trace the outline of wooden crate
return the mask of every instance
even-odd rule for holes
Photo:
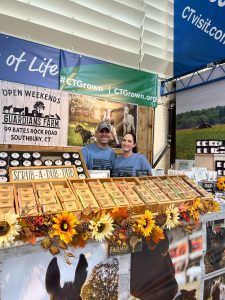
[[[18,205],[17,201],[15,188],[14,184],[10,183],[1,183],[0,186],[0,194],[4,197],[0,197],[0,214],[4,214],[8,212],[14,213],[18,213]],[[9,199],[11,198],[11,201],[4,201],[8,198]],[[5,198],[4,196],[5,193]],[[11,193],[11,197],[10,196]]]
[[[56,192],[52,185],[50,181],[39,181],[37,182],[33,182],[33,185],[35,192],[38,204],[42,213],[51,212],[55,213],[62,210],[62,207]]]
[[[57,195],[63,210],[68,211],[72,211],[78,214],[79,213],[83,210],[83,208],[79,199],[75,193],[68,180],[59,180],[55,181],[52,181],[51,184]]]
[[[15,188],[17,205],[18,209],[18,213],[20,216],[24,216],[29,215],[33,216],[37,215],[42,212],[37,199],[37,196],[34,189],[33,182],[22,182],[18,183],[14,183]]]
[[[5,145],[1,144],[0,147],[0,151],[3,151],[9,153],[9,154],[13,152],[21,152],[19,153],[25,152],[34,153],[32,152],[37,152],[41,153],[42,157],[45,159],[57,159],[61,158],[63,152],[72,153],[78,153],[80,157],[79,158],[81,162],[81,167],[83,168],[84,172],[85,178],[89,178],[90,176],[89,172],[87,168],[82,154],[81,147],[76,146],[70,147],[57,147],[50,146],[48,147],[44,146],[24,145],[10,145],[5,144]],[[83,174],[82,173],[76,172],[77,174],[78,179],[80,174],[81,175]],[[76,170],[78,169],[78,165],[73,165]],[[28,168],[30,167],[26,167],[24,168]]]

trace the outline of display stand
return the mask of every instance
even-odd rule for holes
[[[217,293],[221,294],[221,300],[225,295],[224,287],[225,275],[225,261],[224,246],[225,230],[224,211],[219,213],[209,214],[202,217],[203,239],[203,253],[201,261],[201,298],[199,299],[208,299]]]
[[[10,248],[0,250],[0,261],[2,278],[1,299],[6,300],[20,299],[25,300],[47,300],[53,292],[60,291],[65,281],[72,281],[76,270],[84,280],[79,284],[82,288],[79,292],[83,300],[95,299],[128,300],[131,294],[141,299],[142,295],[154,295],[153,300],[161,300],[165,294],[172,300],[177,293],[178,287],[175,279],[173,265],[168,251],[169,245],[167,235],[163,233],[163,228],[169,228],[160,223],[160,218],[164,218],[164,223],[169,215],[164,213],[170,208],[173,214],[179,212],[178,207],[182,206],[186,207],[197,206],[193,209],[198,209],[196,202],[197,198],[210,204],[213,200],[212,195],[185,176],[164,176],[109,178],[91,178],[79,179],[75,170],[73,177],[63,178],[36,178],[30,181],[28,176],[20,180],[0,184],[0,204],[6,206],[1,208],[3,215],[14,210],[19,216],[24,231],[28,230],[27,238],[33,241],[29,234],[35,239],[41,235],[46,242],[41,242],[42,247],[50,252],[44,253],[39,241],[34,246],[26,245],[14,245]],[[69,243],[59,243],[61,236],[56,233],[57,245],[49,232],[53,229],[54,223],[57,217],[61,218],[66,215],[71,214],[70,218],[75,220],[80,226],[76,238],[82,240],[84,234],[89,234],[89,241],[83,240],[83,248],[73,240],[73,248]],[[116,232],[110,235],[109,244],[104,241],[98,242],[93,241],[94,235],[90,225],[93,221],[97,222],[106,215],[112,219],[111,225]],[[144,218],[148,218],[159,234],[151,237],[150,241],[143,239],[142,247],[135,247],[142,242],[146,228]],[[50,275],[53,264],[55,270],[59,270],[61,277],[61,287],[49,287],[47,278],[51,277],[51,282],[57,283],[57,280],[53,280],[55,273]],[[28,173],[38,174],[42,177],[47,168],[51,171],[51,167],[31,167],[26,169]],[[10,178],[15,180],[15,171],[24,171],[20,168],[12,168]],[[52,174],[59,174],[59,167],[52,167]],[[43,227],[38,227],[39,218],[43,218]],[[180,221],[175,218],[173,226],[180,225]],[[117,217],[110,215],[113,210],[115,214],[123,212]],[[142,224],[142,232],[137,229],[138,224]],[[38,289],[38,293],[33,296],[34,287]],[[51,254],[58,254],[53,260]],[[24,276],[19,276],[22,268]],[[33,226],[31,231],[26,224]],[[58,295],[59,299],[64,300],[62,296]],[[43,230],[38,232],[37,227]],[[155,216],[160,216],[157,220]]]

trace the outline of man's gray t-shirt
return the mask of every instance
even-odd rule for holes
[[[108,147],[104,149],[97,146],[95,142],[82,148],[82,153],[88,169],[91,170],[111,170],[113,169],[116,155],[114,151],[109,147]]]

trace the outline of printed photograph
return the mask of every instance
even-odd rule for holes
[[[89,244],[83,249],[75,249],[71,248],[67,250],[75,256],[70,256],[58,255],[53,257],[50,253],[43,253],[43,250],[28,253],[26,249],[26,255],[16,256],[7,260],[1,270],[6,275],[2,278],[1,299],[46,300],[56,300],[81,299],[85,300],[96,299],[107,299],[116,300],[121,299],[119,286],[122,281],[124,286],[129,286],[128,275],[130,268],[130,256],[115,256],[111,258],[107,257],[107,243],[96,243],[95,245]],[[24,275],[21,277],[21,269],[24,269]],[[129,289],[126,289],[128,299]],[[122,263],[122,268],[119,264]],[[17,267],[15,270],[15,264]]]
[[[203,298],[203,300],[221,300],[225,299],[225,275],[224,273],[217,276],[213,277],[204,281]]]
[[[122,138],[125,133],[132,133],[136,134],[137,128],[137,105],[119,102],[114,102],[103,99],[101,99],[91,96],[74,94],[70,94],[69,99],[69,117],[68,140],[68,146],[82,146],[91,143],[95,141],[95,136],[94,138],[96,128],[99,122],[106,121],[110,123],[112,130],[112,140],[110,146],[115,148],[120,147],[120,143]]]
[[[212,84],[188,90],[177,94],[176,101],[176,159],[186,159],[191,160],[195,158],[196,146],[196,140],[224,140],[225,132],[225,117],[224,94],[225,90],[223,82],[217,82]]]
[[[204,257],[204,259],[205,273],[208,274],[222,269],[225,268],[225,221],[224,219],[220,219],[218,220],[210,221],[206,223],[206,253]]]

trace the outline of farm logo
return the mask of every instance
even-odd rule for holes
[[[33,109],[31,110],[27,107],[21,108],[17,107],[13,107],[13,105],[5,106],[3,108],[3,113],[4,117],[3,120],[3,124],[12,125],[19,125],[30,126],[60,129],[59,125],[60,117],[57,113],[53,115],[51,114],[44,114],[45,107],[43,102],[42,101],[38,101],[33,105]]]

